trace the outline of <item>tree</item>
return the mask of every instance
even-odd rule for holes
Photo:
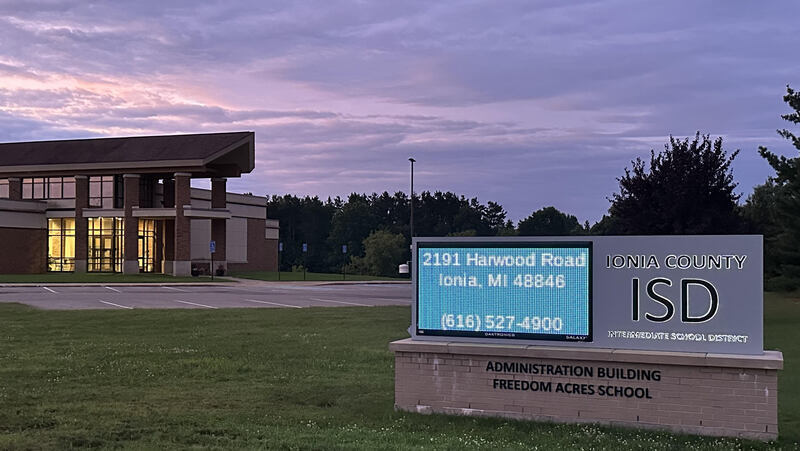
[[[575,216],[565,214],[552,206],[548,206],[534,212],[528,217],[519,222],[517,229],[520,236],[545,236],[574,235],[583,234],[583,229]]]
[[[782,196],[781,189],[771,177],[765,184],[754,187],[753,193],[747,199],[741,209],[741,213],[745,222],[748,233],[760,234],[764,235],[764,275],[768,286],[772,285],[773,280],[780,275],[780,271],[777,254],[780,243],[779,235],[781,231],[780,223],[777,217],[777,207],[778,199]]]
[[[363,257],[353,257],[350,270],[353,272],[364,273],[377,276],[397,276],[398,265],[405,262],[403,259],[405,254],[406,242],[405,238],[399,234],[394,234],[385,230],[379,230],[370,234],[363,242],[363,246],[365,253]]]
[[[589,232],[592,235],[612,235],[616,234],[619,227],[616,220],[612,216],[604,215],[600,220],[590,227]]]
[[[409,225],[410,199],[404,192],[397,192],[393,195],[385,192],[369,195],[353,193],[345,200],[338,197],[323,202],[317,197],[300,198],[294,195],[272,196],[267,205],[269,217],[280,220],[280,240],[283,244],[281,266],[286,269],[296,265],[304,265],[312,270],[339,272],[344,257],[341,252],[342,245],[347,245],[347,257],[365,257],[364,240],[378,229],[403,236],[406,240],[401,261],[409,261],[410,229]],[[475,198],[469,199],[451,192],[425,192],[419,197],[415,196],[415,231],[417,236],[444,236],[450,234],[473,234],[479,236],[489,236],[514,233],[513,224],[506,219],[506,213],[502,206],[494,202],[483,205]],[[308,253],[301,253],[302,243],[308,243]]]
[[[789,158],[777,155],[762,146],[759,150],[760,155],[767,160],[776,172],[775,183],[779,194],[775,198],[774,209],[777,226],[774,259],[780,275],[777,279],[773,281],[773,286],[778,285],[782,288],[791,290],[800,287],[800,156]],[[787,86],[787,93],[782,99],[795,111],[791,113],[782,115],[781,118],[793,124],[800,124],[800,94]],[[780,129],[778,134],[791,142],[796,149],[800,152],[800,138],[786,129]]]
[[[340,249],[342,245],[347,245],[349,253],[355,256],[362,256],[364,252],[362,245],[365,238],[380,225],[373,214],[369,197],[363,194],[352,193],[345,204],[334,213],[328,242],[332,249]]]
[[[698,132],[692,141],[676,139],[670,135],[670,141],[657,156],[652,149],[649,165],[639,158],[632,162],[632,169],[625,168],[625,175],[617,179],[621,190],[611,198],[607,233],[618,234],[725,234],[742,232],[742,220],[737,213],[737,203],[740,196],[734,193],[737,184],[733,180],[731,165],[739,150],[734,151],[729,158],[723,149],[721,136],[712,142],[707,135],[702,135]]]
[[[283,252],[281,258],[281,268],[288,269],[295,265],[303,265],[310,269],[318,270],[327,270],[326,263],[329,248],[326,241],[330,231],[331,219],[334,209],[330,202],[324,203],[317,197],[307,197],[301,198],[289,194],[282,196],[273,195],[267,203],[267,210],[269,217],[280,221],[280,240],[283,244]],[[307,243],[308,249],[307,253],[302,253],[302,243]]]

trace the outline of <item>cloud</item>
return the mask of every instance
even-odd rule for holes
[[[257,170],[249,177],[229,183],[233,190],[342,196],[350,192],[407,190],[409,155],[417,158],[420,189],[451,190],[504,204],[515,220],[551,203],[583,219],[598,220],[609,206],[605,198],[617,189],[615,179],[632,159],[662,148],[669,135],[692,136],[696,131],[724,137],[727,150],[743,149],[733,169],[744,193],[771,172],[754,150],[760,143],[790,155],[792,151],[773,131],[784,126],[778,115],[786,111],[781,99],[786,83],[797,83],[800,63],[794,59],[794,21],[800,6],[790,2],[751,3],[600,1],[411,1],[407,2],[309,1],[152,1],[94,3],[80,0],[36,0],[28,2],[0,2],[0,137],[3,141],[136,134],[254,130],[257,134]]]

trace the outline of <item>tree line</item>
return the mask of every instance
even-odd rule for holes
[[[680,139],[671,136],[662,151],[651,150],[649,162],[637,157],[618,179],[619,190],[611,195],[608,213],[596,224],[580,223],[577,217],[549,206],[540,209],[515,224],[507,218],[507,213],[500,204],[492,201],[486,203],[451,192],[424,192],[414,195],[414,236],[668,235],[675,234],[764,234],[765,280],[769,289],[790,290],[800,288],[800,155],[788,159],[762,147],[758,151],[776,172],[760,185],[741,204],[731,166],[740,151],[725,152],[722,137],[714,139],[698,132],[694,137]],[[397,264],[410,260],[410,197],[404,192],[372,194],[353,193],[345,199],[272,195],[267,204],[268,217],[280,220],[281,270],[304,269],[312,271],[357,273],[392,276],[397,274]],[[800,124],[800,94],[788,87],[784,100],[793,111],[780,117],[795,125]],[[783,129],[777,131],[800,152],[800,139],[791,130]]]

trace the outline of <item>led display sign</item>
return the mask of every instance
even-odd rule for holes
[[[437,243],[428,242],[417,245],[416,263],[418,335],[439,336],[582,341],[591,341],[591,312],[592,308],[591,287],[592,245],[588,242],[561,243],[557,242],[542,243],[530,242],[477,244],[473,243]]]

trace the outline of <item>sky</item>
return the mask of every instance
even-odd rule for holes
[[[639,0],[569,1],[372,1],[238,0],[174,1],[0,0],[0,142],[96,137],[253,130],[256,134],[256,170],[227,184],[230,191],[332,197],[358,193],[409,191],[410,157],[415,158],[414,191],[450,191],[503,205],[514,222],[549,205],[593,223],[602,217],[630,160],[662,150],[670,135],[686,138],[698,132],[723,137],[726,151],[741,150],[732,167],[742,199],[774,172],[756,152],[760,144],[789,157],[798,153],[774,131],[789,125],[779,117],[789,111],[782,99],[787,84],[800,89],[797,22],[800,1],[755,2],[750,0],[644,2]]]

